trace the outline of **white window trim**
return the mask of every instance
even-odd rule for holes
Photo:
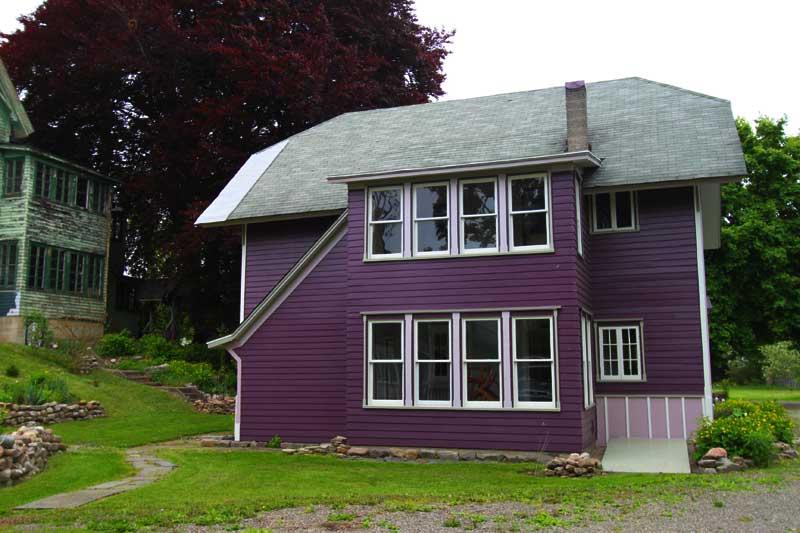
[[[377,258],[382,259],[399,258],[403,258],[405,224],[404,223],[404,198],[403,185],[395,185],[391,186],[367,188],[367,257],[372,259]],[[373,234],[372,227],[375,225],[394,224],[400,223],[400,244],[401,242],[400,253],[377,254],[373,254]],[[400,218],[398,219],[375,221],[371,219],[373,211],[373,207],[372,192],[386,191],[387,190],[398,190],[400,199],[399,214]]]
[[[502,326],[500,317],[495,318],[462,318],[461,328],[462,366],[462,405],[467,408],[502,408],[503,404],[503,354],[501,338],[501,332]],[[495,402],[481,401],[468,401],[468,376],[467,367],[468,363],[496,363],[499,369],[498,382],[499,399]],[[478,322],[481,321],[492,321],[497,323],[497,343],[498,355],[497,359],[467,359],[467,329],[466,324],[469,322]]]
[[[507,195],[507,211],[509,242],[509,250],[513,252],[528,251],[548,250],[552,249],[550,197],[550,180],[548,175],[544,173],[536,173],[534,174],[525,174],[508,176]],[[547,243],[540,245],[515,246],[514,242],[513,215],[535,214],[537,213],[545,213]],[[540,209],[516,211],[513,210],[512,197],[513,182],[519,180],[527,180],[530,179],[542,179],[544,183],[544,208]]]
[[[588,314],[582,311],[581,314],[581,342],[582,356],[583,376],[584,398],[584,408],[588,409],[595,405],[594,385],[593,381],[594,377],[593,369],[592,346],[591,336],[592,332],[591,318]]]
[[[452,334],[452,321],[448,318],[426,319],[424,318],[414,319],[414,335],[413,339],[414,345],[414,404],[420,406],[451,406],[453,402],[453,373]],[[448,363],[450,366],[449,393],[450,401],[444,401],[420,400],[419,395],[420,388],[419,383],[419,363]],[[418,351],[418,325],[421,322],[426,323],[439,322],[448,324],[448,359],[424,360],[419,358]]]
[[[511,344],[514,399],[514,407],[533,409],[556,409],[556,394],[557,388],[556,383],[555,360],[555,347],[553,325],[553,316],[533,315],[535,316],[520,316],[512,317],[512,333]],[[520,363],[531,362],[542,363],[549,362],[551,371],[551,389],[552,400],[548,402],[525,402],[519,400],[518,369],[516,364]],[[516,342],[517,322],[521,320],[544,320],[548,321],[549,338],[550,346],[550,359],[518,359],[517,354]]]
[[[405,360],[405,340],[404,321],[400,319],[386,319],[382,320],[369,320],[367,323],[368,334],[367,339],[367,360],[368,404],[374,406],[403,406],[405,398],[405,366],[407,363]],[[398,400],[375,400],[373,393],[373,365],[385,363],[399,363],[403,364],[403,369],[401,372],[401,398]],[[389,360],[383,359],[377,360],[373,360],[372,353],[373,324],[379,323],[392,323],[400,325],[400,334],[401,342],[400,353],[401,355],[399,360]]]
[[[598,355],[599,377],[601,382],[637,382],[644,381],[643,376],[644,357],[643,352],[642,329],[640,324],[631,323],[611,326],[599,326],[597,337]],[[633,375],[624,375],[624,357],[622,347],[622,329],[635,329],[637,337],[637,374]],[[604,361],[603,332],[607,330],[615,330],[617,339],[617,359],[619,375],[606,375]]]
[[[634,231],[638,229],[638,221],[636,216],[637,210],[637,196],[633,190],[626,191],[611,191],[592,194],[592,229],[593,233],[604,233]],[[631,226],[617,227],[616,194],[620,192],[625,192],[629,194],[631,199]],[[611,221],[611,228],[599,229],[597,223],[597,216],[596,199],[599,194],[609,194]]]
[[[582,257],[584,256],[583,247],[582,220],[582,192],[580,180],[577,176],[574,180],[575,196],[576,222],[577,254]]]
[[[469,179],[459,180],[458,184],[459,192],[459,232],[460,236],[459,249],[461,255],[486,255],[490,254],[494,255],[499,253],[499,213],[498,180],[495,175],[494,177],[475,178]],[[464,202],[463,193],[465,184],[476,183],[485,183],[490,181],[493,183],[495,204],[494,209],[494,213],[465,215],[463,211],[464,207]],[[495,218],[495,246],[490,248],[480,248],[466,249],[465,244],[464,220],[467,218],[483,218],[492,216]]]
[[[451,212],[450,207],[450,184],[447,180],[442,182],[424,183],[414,184],[412,188],[412,218],[414,242],[413,243],[413,255],[426,257],[435,256],[446,256],[450,255],[450,216]],[[420,188],[433,187],[436,186],[443,186],[446,190],[446,204],[447,212],[445,216],[433,217],[417,217],[417,190]],[[435,221],[441,221],[443,220],[447,222],[447,249],[440,251],[431,251],[425,252],[418,249],[419,241],[418,222]]]

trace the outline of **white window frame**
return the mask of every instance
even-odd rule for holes
[[[524,315],[512,317],[512,336],[511,341],[513,382],[512,385],[514,392],[514,407],[530,409],[555,409],[557,405],[557,379],[555,366],[556,360],[554,335],[553,320],[553,316],[531,315]],[[519,400],[518,367],[518,363],[530,363],[528,362],[541,363],[549,362],[551,371],[551,392],[552,400],[548,402],[527,402]],[[517,336],[517,322],[521,320],[546,320],[548,323],[550,347],[550,359],[522,359],[518,357],[516,340]]]
[[[497,254],[499,251],[499,242],[500,238],[499,229],[499,213],[500,209],[498,193],[498,177],[490,177],[476,178],[459,180],[458,184],[459,192],[459,220],[460,246],[459,250],[461,254],[467,255]],[[478,214],[464,215],[464,198],[463,196],[464,185],[475,183],[484,183],[492,181],[494,188],[495,210],[493,214]],[[493,216],[495,220],[495,246],[490,248],[477,248],[467,249],[465,246],[465,241],[464,220],[470,218],[483,218]]]
[[[451,406],[453,402],[453,365],[452,342],[452,321],[448,318],[432,318],[428,319],[424,318],[415,319],[414,320],[414,379],[414,404],[421,406]],[[419,381],[420,374],[419,367],[419,363],[447,363],[449,366],[449,395],[450,399],[446,401],[420,400],[419,395],[420,388]],[[448,359],[420,359],[418,347],[418,326],[420,322],[427,323],[434,323],[432,322],[446,323],[448,327]]]
[[[383,319],[381,320],[367,320],[367,385],[368,391],[367,404],[373,406],[403,406],[405,399],[405,366],[407,363],[405,360],[405,329],[404,320],[398,319]],[[401,375],[401,398],[398,400],[378,400],[374,399],[373,382],[373,366],[376,364],[383,364],[387,363],[396,364],[399,362],[402,366]],[[391,323],[400,325],[400,335],[401,343],[399,360],[389,360],[385,359],[373,360],[372,354],[373,324],[380,324]]]
[[[386,259],[403,257],[405,224],[404,221],[404,185],[397,185],[368,188],[366,192],[367,196],[367,251],[367,257],[371,259],[374,258]],[[373,254],[373,226],[387,224],[396,224],[400,223],[400,244],[401,242],[400,253],[377,254]],[[372,220],[373,206],[372,192],[386,191],[387,190],[398,190],[400,194],[399,219],[375,221]]]
[[[628,324],[608,325],[599,326],[597,335],[598,357],[599,375],[600,381],[607,382],[634,382],[643,381],[644,372],[643,368],[644,362],[642,334],[642,329],[641,324],[626,323]],[[622,330],[631,329],[636,331],[637,361],[637,374],[633,375],[628,375],[624,374],[624,360],[622,336]],[[605,350],[603,340],[603,332],[612,330],[616,331],[617,361],[619,371],[618,375],[607,375],[605,371]]]
[[[501,338],[501,333],[502,325],[500,317],[484,317],[482,318],[462,318],[461,323],[461,332],[462,386],[462,405],[467,408],[502,408],[503,404],[503,391],[504,387],[503,366],[503,354]],[[496,363],[499,369],[498,380],[499,400],[494,402],[484,401],[468,401],[468,363]],[[468,359],[467,346],[467,329],[466,324],[469,322],[478,322],[480,321],[491,321],[497,323],[497,359]]]
[[[552,249],[550,197],[550,180],[548,175],[543,173],[533,173],[508,176],[507,181],[507,221],[509,248],[510,251],[525,251],[548,250]],[[545,213],[547,243],[540,245],[516,246],[514,242],[513,215],[537,214],[538,213]],[[512,199],[513,182],[519,180],[528,180],[531,179],[542,179],[544,184],[544,208],[540,209],[516,211],[513,210]]]
[[[611,191],[592,194],[592,231],[595,233],[620,232],[637,230],[638,222],[636,215],[637,209],[637,196],[634,191],[630,190],[624,191]],[[631,226],[618,227],[617,222],[616,199],[616,194],[621,192],[629,193],[631,201]],[[600,229],[597,224],[597,214],[596,199],[599,194],[609,194],[610,203],[611,227]]]
[[[582,223],[582,193],[580,180],[576,177],[574,180],[575,194],[576,218],[576,227],[577,249],[578,256],[584,257],[583,246]]]
[[[445,256],[450,254],[450,216],[451,212],[450,207],[450,182],[445,181],[441,182],[425,183],[414,184],[412,188],[412,216],[414,243],[413,244],[414,256]],[[446,204],[447,212],[445,216],[433,217],[417,217],[417,190],[420,188],[434,187],[435,186],[445,187],[446,193]],[[420,242],[419,237],[418,222],[440,221],[442,220],[446,221],[447,233],[447,249],[440,251],[420,251],[418,247]]]
[[[588,409],[595,405],[594,386],[593,379],[594,381],[592,350],[592,343],[591,339],[592,331],[591,317],[586,313],[581,311],[580,315],[581,321],[581,347],[582,353],[583,387],[584,408]]]

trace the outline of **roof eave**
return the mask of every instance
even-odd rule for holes
[[[589,150],[585,150],[515,159],[479,162],[472,163],[421,168],[396,170],[383,172],[374,172],[346,175],[337,175],[328,177],[327,181],[335,184],[344,183],[344,184],[387,180],[393,179],[423,177],[481,171],[508,170],[518,168],[528,168],[561,164],[572,164],[581,168],[595,168],[601,166],[602,160]]]
[[[666,180],[629,182],[611,185],[592,186],[590,182],[587,182],[584,188],[585,191],[595,193],[625,190],[637,190],[658,189],[683,187],[696,185],[700,183],[732,183],[740,181],[744,178],[746,174],[739,174],[735,175],[713,176]]]

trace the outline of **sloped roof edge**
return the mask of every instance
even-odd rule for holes
[[[20,100],[15,87],[1,58],[0,61],[0,89],[7,100],[13,114],[23,134],[14,136],[19,139],[23,139],[32,134],[34,130],[31,122]]]

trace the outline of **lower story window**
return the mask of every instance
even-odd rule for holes
[[[552,318],[548,317],[514,317],[512,329],[513,341],[513,356],[515,380],[515,405],[526,407],[555,407],[555,374],[553,352]]]
[[[7,241],[5,242],[0,242],[0,287],[5,288],[14,288],[16,283],[17,257],[17,245],[16,241]]]
[[[30,259],[28,267],[28,287],[35,289],[63,292],[79,295],[98,297],[103,297],[104,275],[104,259],[101,255],[67,250],[46,245],[32,243],[30,249]]]
[[[403,321],[369,321],[368,355],[368,379],[369,403],[376,405],[403,405],[403,380],[404,354]]]
[[[418,405],[450,405],[451,399],[451,341],[450,336],[451,322],[445,319],[415,320],[415,365],[416,377],[415,381],[416,401]]]
[[[599,343],[600,353],[601,379],[605,381],[636,381],[642,379],[641,329],[639,325],[623,325],[621,326],[603,326],[599,328]]]
[[[494,318],[482,319],[465,319],[462,324],[463,332],[464,376],[464,393],[465,405],[476,407],[501,407],[501,371],[500,320]]]

